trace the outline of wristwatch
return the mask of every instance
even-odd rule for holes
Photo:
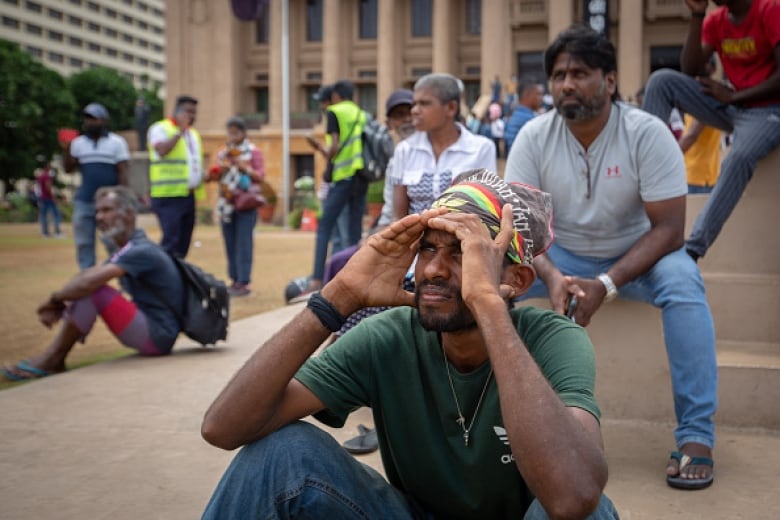
[[[604,285],[606,290],[606,294],[603,300],[604,304],[610,302],[616,298],[618,294],[617,288],[610,276],[606,273],[602,273],[597,276],[597,279]]]

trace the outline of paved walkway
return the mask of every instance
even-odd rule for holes
[[[210,447],[200,438],[199,429],[203,412],[234,372],[264,339],[303,307],[299,304],[233,323],[228,343],[215,349],[202,349],[183,337],[171,357],[147,360],[133,356],[95,365],[0,392],[0,519],[197,519],[232,454]],[[662,477],[666,453],[672,445],[671,426],[646,423],[606,421],[602,424],[611,468],[607,491],[616,503],[623,519],[735,519],[780,518],[780,496],[776,490],[780,479],[780,435],[766,432],[719,431],[715,485],[707,491],[683,492],[667,488]],[[340,441],[355,435],[357,423],[371,421],[368,410],[359,410],[342,430],[332,432]],[[372,466],[381,467],[377,453],[361,458]]]

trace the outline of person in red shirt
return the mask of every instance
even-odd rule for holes
[[[719,179],[707,203],[697,218],[686,244],[687,251],[696,260],[707,252],[736,205],[753,173],[757,162],[780,144],[780,25],[780,3],[775,0],[714,0],[716,9],[706,14],[707,0],[686,0],[692,16],[681,58],[682,73],[664,68],[652,74],[647,84],[643,108],[666,122],[673,108],[677,107],[706,125],[732,133],[733,142],[729,153],[722,163]],[[707,63],[714,53],[718,55],[731,86],[705,76]]]
[[[60,228],[61,216],[54,197],[53,190],[54,181],[56,176],[55,172],[51,166],[50,162],[46,162],[40,170],[36,174],[36,193],[38,202],[39,216],[42,236],[46,238],[50,237],[48,221],[48,215],[51,214],[54,222],[54,233],[57,238],[64,238]]]

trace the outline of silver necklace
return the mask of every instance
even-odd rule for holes
[[[470,435],[470,432],[473,426],[485,394],[493,372],[492,368],[491,368],[484,385],[468,428],[465,425],[465,419],[461,410],[452,379],[448,363],[446,351],[442,345],[442,348],[444,357],[445,369],[448,377],[449,383],[458,414],[456,421],[459,424],[463,431],[464,445],[468,447]]]

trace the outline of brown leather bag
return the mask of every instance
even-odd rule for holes
[[[235,210],[242,211],[254,210],[266,204],[266,199],[262,196],[261,191],[259,186],[255,184],[251,184],[248,190],[235,189],[233,192],[233,200],[232,200]]]

